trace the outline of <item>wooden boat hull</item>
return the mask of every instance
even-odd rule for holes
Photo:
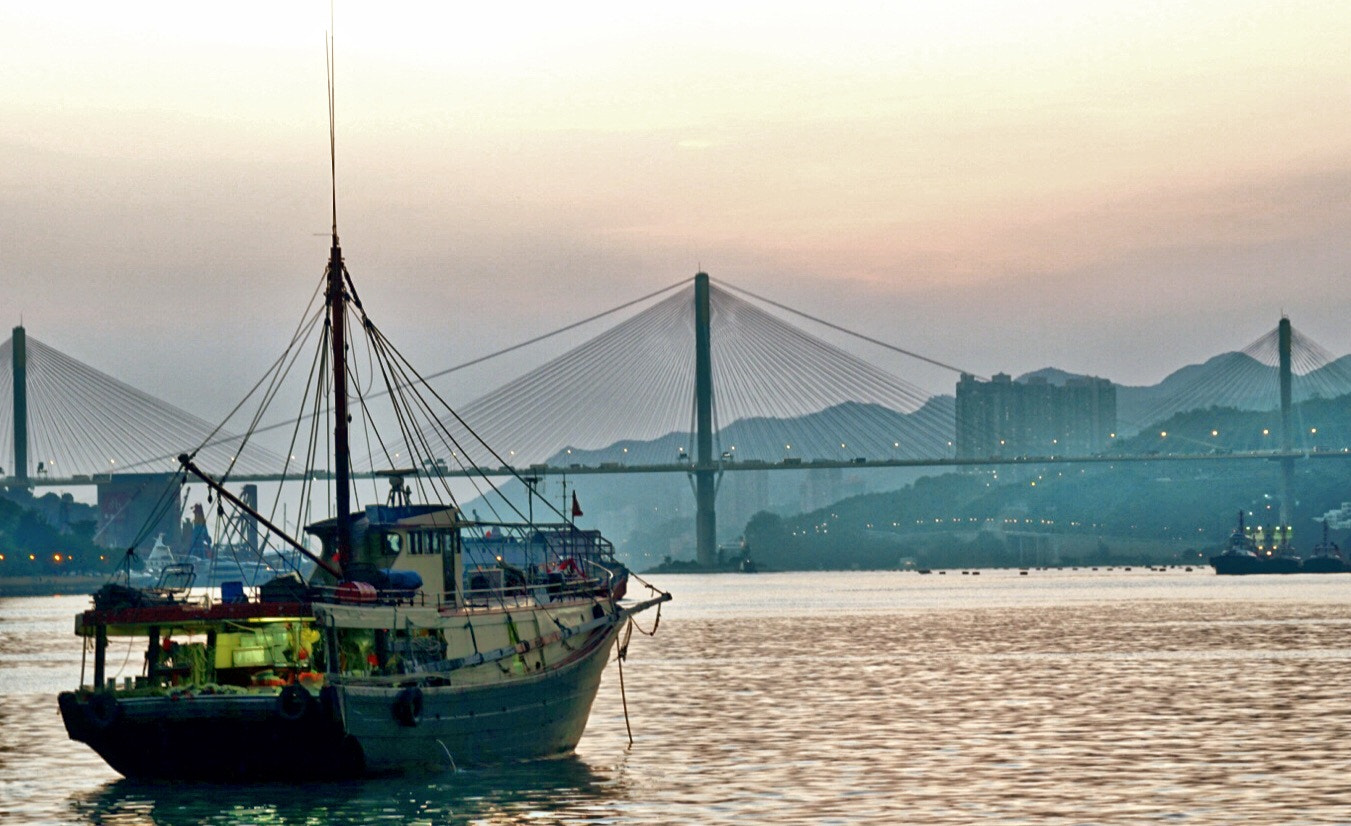
[[[160,696],[144,697],[119,697],[114,693],[62,692],[57,700],[70,739],[86,743],[119,773],[131,779],[229,782],[278,779],[320,779],[356,776],[363,771],[359,745],[345,735],[338,720],[314,698],[298,716],[282,710],[279,695],[199,695],[189,699]]]
[[[553,757],[571,753],[582,736],[617,632],[614,625],[597,634],[577,658],[557,667],[494,684],[466,688],[429,686],[416,689],[420,696],[416,720],[409,712],[413,690],[383,687],[351,686],[339,688],[345,730],[361,744],[366,770],[378,773],[418,767],[448,767]]]
[[[63,692],[58,703],[70,738],[90,745],[116,772],[133,779],[232,782],[256,780],[310,780],[554,757],[572,752],[582,735],[619,627],[610,624],[589,637],[573,657],[550,668],[503,681],[467,686],[329,685],[317,695],[287,691],[277,694],[204,694],[172,696],[120,697],[114,692]]]

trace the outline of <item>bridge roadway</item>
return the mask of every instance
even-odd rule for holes
[[[829,469],[915,468],[927,467],[942,468],[1055,465],[1060,464],[1095,464],[1197,461],[1218,462],[1262,460],[1351,458],[1351,448],[1335,451],[1261,451],[1218,453],[1185,453],[1075,456],[1036,456],[917,459],[825,459],[799,460],[791,458],[775,462],[733,460],[715,463],[709,467],[715,471],[795,471]],[[565,467],[537,464],[516,468],[501,466],[494,468],[442,469],[436,472],[448,478],[614,474],[691,473],[709,468],[690,462],[675,462],[667,464],[640,465],[607,462],[596,465],[571,464]],[[38,476],[28,479],[30,487],[71,487],[111,481],[111,475],[65,477]],[[257,474],[232,476],[225,482],[236,484],[266,482],[297,481],[298,475]],[[394,474],[390,471],[352,473],[354,479],[385,478]],[[402,474],[408,476],[432,473],[426,468],[419,470],[408,469]],[[325,478],[330,474],[319,472],[313,478]],[[13,483],[13,479],[0,481],[0,485]]]

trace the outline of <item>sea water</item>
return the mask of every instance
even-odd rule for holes
[[[1115,824],[1351,823],[1351,575],[1216,577],[1206,569],[1112,571],[850,572],[660,577],[659,584],[674,594],[652,639],[635,631],[622,673],[611,663],[576,757],[495,768],[466,768],[349,783],[212,786],[134,783],[121,779],[84,745],[66,739],[54,695],[80,682],[82,650],[71,617],[89,603],[86,597],[0,599],[0,823],[178,824],[695,823]],[[132,676],[140,667],[141,651],[115,645],[108,655],[109,672]],[[655,611],[640,616],[641,630],[652,631]]]

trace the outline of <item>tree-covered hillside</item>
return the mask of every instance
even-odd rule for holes
[[[110,571],[119,556],[95,545],[96,513],[94,508],[74,501],[68,494],[62,496],[52,493],[35,497],[26,489],[13,489],[0,496],[0,577],[47,576],[74,573],[100,573]]]
[[[765,567],[788,569],[837,568],[893,568],[908,560],[918,567],[1001,566],[1040,564],[1186,563],[1203,561],[1232,530],[1239,510],[1246,512],[1250,524],[1275,525],[1279,517],[1277,464],[1271,461],[1237,460],[1200,463],[1147,462],[1112,465],[1066,465],[966,472],[926,478],[895,492],[854,497],[820,510],[789,517],[763,512],[749,520],[744,534],[752,556]],[[1296,546],[1308,549],[1320,536],[1319,520],[1351,497],[1351,461],[1308,459],[1297,462],[1295,486],[1297,498],[1292,521]]]

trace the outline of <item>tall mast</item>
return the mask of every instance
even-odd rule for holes
[[[346,291],[341,250],[336,232],[333,236],[327,273],[327,298],[331,331],[331,355],[333,367],[334,441],[334,463],[336,496],[337,544],[339,563],[345,569],[352,560],[350,529],[350,459],[348,425],[348,407],[345,352],[346,348],[345,321]]]
[[[349,420],[346,375],[346,346],[345,313],[347,295],[343,260],[337,228],[336,165],[336,139],[334,97],[334,63],[333,38],[330,34],[327,51],[332,215],[330,260],[327,269],[327,286],[326,295],[331,333],[331,355],[333,367],[335,493],[338,563],[345,571],[353,560],[350,526],[350,460],[348,426]]]

